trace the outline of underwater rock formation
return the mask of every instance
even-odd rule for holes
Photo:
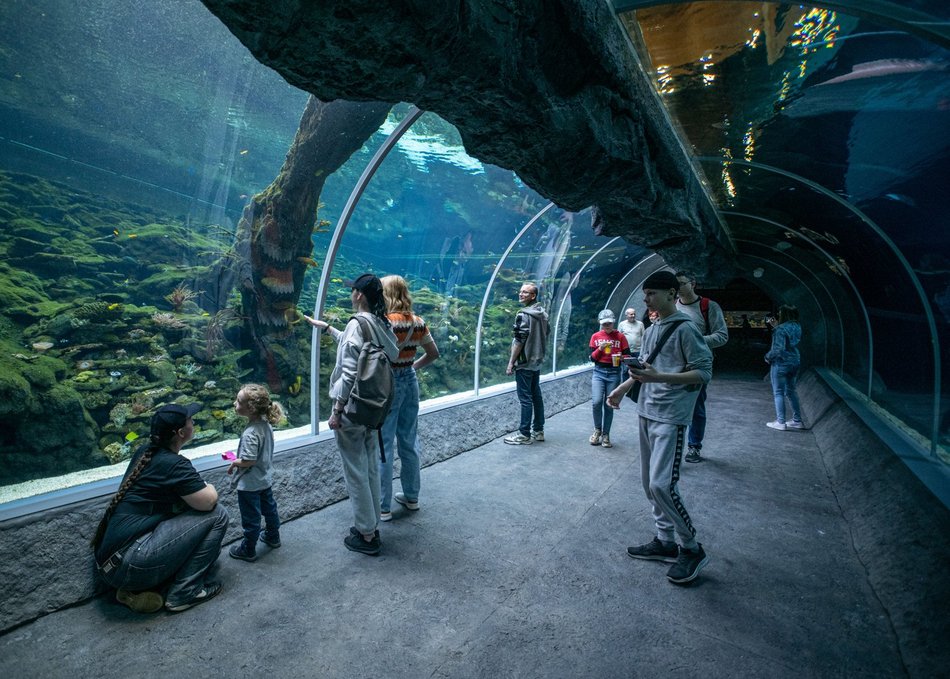
[[[241,291],[245,336],[243,345],[255,349],[254,364],[258,379],[266,380],[272,390],[281,392],[302,373],[309,372],[309,354],[299,354],[296,343],[287,342],[307,267],[312,265],[313,231],[316,226],[319,198],[326,178],[342,166],[384,122],[390,106],[384,103],[324,102],[310,96],[293,143],[278,176],[265,190],[254,196],[246,207],[237,228],[233,250],[220,259],[204,286],[209,292],[210,311],[219,312],[226,307],[229,295],[236,286]],[[206,339],[209,355],[214,341],[209,335]]]
[[[731,268],[715,211],[609,5],[599,0],[484,0],[464,3],[409,0],[386,3],[346,0],[305,3],[275,0],[202,0],[261,62],[275,69],[289,82],[323,99],[406,101],[442,116],[458,128],[468,152],[477,158],[515,171],[529,186],[567,210],[595,207],[594,229],[660,252],[673,265],[700,269],[708,282],[725,278]]]

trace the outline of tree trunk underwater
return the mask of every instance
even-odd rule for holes
[[[267,383],[272,392],[282,392],[304,371],[309,370],[309,355],[298,357],[295,343],[288,342],[307,268],[312,265],[313,231],[317,224],[317,207],[326,178],[342,166],[383,123],[392,104],[376,102],[321,101],[311,95],[306,105],[297,133],[278,176],[267,188],[253,197],[245,208],[236,230],[233,248],[217,262],[204,287],[211,314],[225,309],[232,290],[236,287],[242,292],[243,346],[250,350],[254,378]]]

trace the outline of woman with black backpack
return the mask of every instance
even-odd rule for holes
[[[390,363],[396,360],[399,350],[389,322],[380,278],[366,272],[354,280],[343,281],[351,290],[351,302],[356,315],[350,319],[343,331],[332,328],[324,321],[305,316],[308,323],[319,329],[326,329],[337,343],[336,363],[330,378],[329,394],[333,409],[327,424],[334,432],[343,465],[345,483],[354,512],[354,524],[343,541],[347,549],[374,556],[380,554],[381,542],[377,528],[380,517],[379,428],[355,422],[353,408],[346,408],[357,383],[359,358],[365,342],[370,342],[382,348]]]

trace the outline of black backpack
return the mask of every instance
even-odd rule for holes
[[[344,408],[344,414],[351,422],[379,430],[385,421],[394,400],[394,379],[390,360],[382,346],[374,341],[374,335],[367,320],[359,316],[353,316],[359,323],[364,341],[359,354],[354,385]]]

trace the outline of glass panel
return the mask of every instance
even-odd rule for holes
[[[335,260],[330,287],[324,315],[338,326],[351,315],[349,292],[338,283],[367,270],[382,276],[392,273],[402,275],[409,283],[416,313],[426,319],[442,357],[419,373],[422,400],[473,389],[476,325],[484,291],[498,258],[527,220],[545,204],[542,198],[522,183],[512,172],[482,163],[466,154],[456,128],[429,112],[415,122],[382,163],[355,210]],[[325,340],[321,365],[321,385],[327,384],[336,351],[330,340]],[[319,398],[327,398],[323,387]]]
[[[231,405],[241,381],[267,381],[272,367],[256,360],[246,333],[248,320],[237,281],[227,278],[227,263],[243,259],[235,235],[244,207],[278,175],[308,98],[250,57],[243,46],[199,3],[130,3],[101,1],[35,4],[14,0],[0,5],[4,68],[0,83],[0,253],[0,284],[5,292],[0,327],[0,474],[3,485],[121,462],[145,436],[153,407],[171,400],[200,400],[206,407],[196,418],[195,447],[217,441],[225,449],[244,427]],[[306,362],[297,382],[275,394],[289,415],[279,428],[309,428],[309,333],[293,332],[284,342]],[[366,148],[326,182],[322,217],[336,213],[373,148]],[[324,255],[318,249],[306,259],[316,265]],[[312,303],[312,293],[304,292],[302,304]]]
[[[835,240],[829,247],[851,271],[870,310],[875,340],[874,393],[881,402],[922,434],[946,441],[950,434],[950,352],[939,352],[942,404],[935,425],[933,408],[934,342],[944,345],[950,319],[950,201],[940,179],[950,174],[950,79],[946,78],[950,57],[947,48],[913,34],[830,10],[772,3],[702,2],[671,5],[626,13],[622,17],[645,63],[653,69],[657,89],[696,155],[762,164],[791,172],[830,190],[862,211],[897,247],[923,288],[924,301],[904,265],[857,215],[785,179],[743,181],[746,169],[736,165],[703,165],[722,208],[733,209],[741,200],[747,210]],[[902,372],[892,357],[899,354],[922,357],[908,372]],[[908,332],[898,333],[911,344],[896,343],[895,323]],[[929,316],[935,317],[938,337],[933,337]],[[867,384],[855,386],[866,394]]]

